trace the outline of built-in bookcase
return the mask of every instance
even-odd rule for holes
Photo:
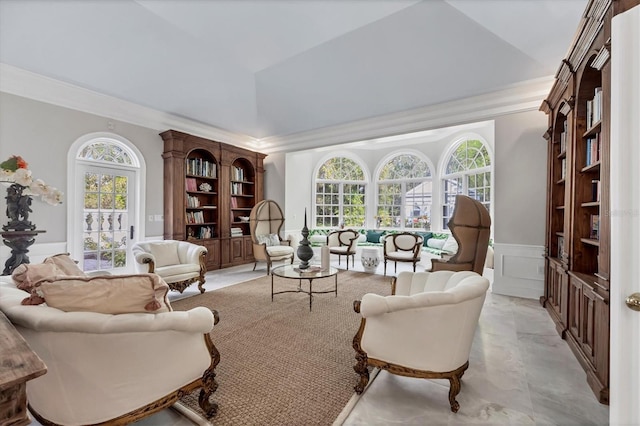
[[[207,247],[206,265],[208,270],[237,265],[253,261],[252,246],[248,222],[242,218],[249,217],[251,209],[263,196],[263,161],[266,155],[242,148],[173,130],[168,130],[160,134],[164,142],[164,239],[187,240]]]
[[[554,322],[559,333],[567,343],[586,372],[587,382],[600,402],[609,403],[609,307],[610,233],[609,174],[611,67],[610,60],[612,16],[640,2],[636,1],[614,2],[607,0],[590,0],[575,36],[574,41],[556,74],[556,79],[549,94],[540,107],[549,117],[549,128],[545,135],[548,144],[547,205],[545,293],[541,300]]]

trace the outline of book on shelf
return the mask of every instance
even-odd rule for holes
[[[593,239],[599,239],[599,225],[600,219],[599,215],[595,214],[590,216],[590,238]]]
[[[203,223],[205,222],[203,212],[201,211],[191,211],[186,213],[186,222],[189,224],[194,224]]]
[[[558,251],[557,255],[559,259],[562,259],[564,255],[564,237],[560,236],[559,236],[557,241],[558,247]]]
[[[563,158],[561,162],[561,179],[565,179],[566,177],[566,158]]]
[[[238,182],[232,182],[231,185],[231,194],[234,195],[241,195],[243,194],[243,190],[242,183]]]
[[[600,139],[600,135],[598,134],[593,137],[588,138],[586,141],[586,166],[591,165],[600,161],[600,150],[601,146]]]
[[[244,173],[244,169],[241,168],[236,166],[233,166],[232,171],[233,175],[232,177],[233,179],[232,180],[240,181],[244,181],[245,179]]]
[[[243,231],[242,228],[234,227],[232,227],[231,230],[231,236],[233,237],[237,236],[241,236],[243,235]]]
[[[192,175],[214,178],[218,177],[217,176],[217,171],[216,164],[212,162],[206,160],[202,158],[191,158],[187,160],[187,174]]]
[[[186,191],[190,191],[193,192],[197,191],[197,186],[196,179],[194,178],[186,178],[185,181],[185,187]]]
[[[594,98],[590,100],[587,100],[586,105],[587,112],[586,115],[586,124],[587,129],[591,129],[593,125],[600,121],[602,117],[602,88],[597,86],[594,90]]]
[[[600,200],[601,187],[600,180],[596,179],[592,179],[592,201],[597,202],[601,201]]]
[[[560,152],[562,153],[566,151],[567,139],[567,121],[566,119],[563,123],[563,129],[560,135]]]
[[[231,207],[233,208],[237,208],[238,206],[237,199],[235,197],[231,197]]]
[[[196,208],[200,207],[200,201],[198,197],[194,196],[188,195],[186,200],[187,202],[187,207],[190,208]]]

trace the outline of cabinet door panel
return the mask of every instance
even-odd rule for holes
[[[243,238],[230,238],[230,251],[231,259],[230,259],[232,263],[238,262],[242,262],[244,259],[243,252],[244,254],[244,250]]]

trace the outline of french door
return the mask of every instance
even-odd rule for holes
[[[135,171],[100,165],[81,164],[78,169],[76,186],[79,190],[78,206],[81,222],[74,225],[78,227],[75,233],[82,241],[76,241],[75,247],[81,247],[82,255],[77,257],[81,260],[81,268],[86,272],[102,270],[118,274],[133,271],[133,261],[130,248],[137,238],[134,225],[136,216],[134,196]]]

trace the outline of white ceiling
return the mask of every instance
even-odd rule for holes
[[[512,84],[554,74],[567,51],[588,0],[136,0],[0,0],[0,62],[168,113],[255,138],[286,135],[417,108],[491,92]]]

